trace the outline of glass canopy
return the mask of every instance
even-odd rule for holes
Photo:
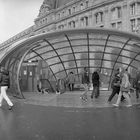
[[[54,86],[57,79],[61,79],[65,80],[68,75],[70,71],[74,72],[76,79],[76,84],[81,84],[81,74],[84,67],[87,67],[91,75],[97,68],[100,72],[101,84],[101,89],[109,90],[111,80],[114,73],[116,69],[123,66],[126,67],[134,78],[140,63],[140,37],[132,34],[118,31],[103,29],[86,29],[79,29],[65,30],[56,32],[48,33],[44,33],[27,39],[17,44],[8,51],[2,61],[10,70],[12,74],[11,75],[12,79],[15,79],[12,84],[15,89],[17,89],[17,93],[22,94],[22,90],[19,83],[20,79],[22,76],[22,70],[26,76],[26,72],[23,70],[23,66],[36,66],[35,74],[31,73],[27,76],[34,76],[38,80],[39,78],[46,79],[49,83],[51,88],[55,88]]]

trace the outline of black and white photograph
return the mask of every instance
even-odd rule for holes
[[[140,55],[140,0],[0,0],[0,140],[140,140]]]

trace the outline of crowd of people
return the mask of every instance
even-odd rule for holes
[[[112,90],[111,94],[108,99],[108,103],[111,103],[112,100],[115,95],[117,94],[118,96],[116,103],[114,104],[113,105],[117,107],[121,104],[120,103],[124,101],[125,100],[127,100],[128,104],[125,106],[130,107],[132,106],[131,97],[130,93],[135,90],[136,92],[136,96],[137,100],[139,98],[140,88],[140,69],[138,69],[138,72],[134,81],[133,82],[134,84],[131,83],[131,78],[130,74],[129,74],[127,69],[123,67],[121,67],[116,70],[115,69],[115,73],[111,82],[111,86]],[[101,81],[100,78],[100,74],[99,70],[93,71],[91,79],[93,88],[91,95],[91,99],[96,98],[98,98],[100,94],[100,85]],[[90,74],[87,67],[85,67],[83,72],[82,75],[82,83],[84,90],[84,92],[80,97],[82,100],[87,101],[88,93],[90,86]],[[69,77],[68,75],[69,87],[70,91],[72,91],[74,90],[74,86],[75,80],[73,71],[72,73],[71,71]]]
[[[138,72],[135,79],[134,85],[133,86],[131,82],[131,77],[129,73],[128,74],[128,70],[123,67],[119,68],[118,68],[115,73],[111,82],[112,93],[111,94],[108,99],[108,103],[110,103],[115,95],[117,94],[118,96],[116,103],[114,104],[113,105],[117,107],[121,104],[120,103],[124,101],[125,100],[127,100],[128,104],[127,107],[128,107],[132,106],[131,97],[130,92],[131,94],[131,90],[136,90],[136,96],[137,100],[139,98],[140,88],[140,69],[138,69]],[[6,92],[7,90],[10,86],[10,80],[9,71],[7,70],[2,66],[0,66],[0,108],[2,105],[3,99],[5,99],[9,107],[9,110],[11,110],[13,106],[13,104],[9,97],[8,97]],[[93,89],[91,95],[91,99],[96,98],[98,98],[100,94],[100,82],[101,84],[100,78],[100,74],[99,70],[97,70],[92,73],[92,77],[91,77]],[[84,92],[80,97],[82,100],[87,101],[88,93],[90,86],[90,74],[87,67],[84,67],[84,70],[82,74],[82,85],[84,89]],[[66,79],[69,90],[72,91],[74,90],[75,78],[75,74],[71,71]],[[61,94],[61,83],[63,82],[59,78],[56,84],[56,94]]]

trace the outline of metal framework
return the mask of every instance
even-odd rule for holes
[[[81,74],[84,67],[88,67],[91,74],[97,69],[101,69],[100,70],[101,79],[103,87],[107,90],[109,90],[111,80],[115,70],[119,67],[124,66],[131,72],[132,76],[135,76],[136,71],[139,66],[140,62],[140,37],[136,35],[129,33],[105,29],[83,28],[85,29],[73,29],[60,31],[56,32],[39,34],[40,35],[33,36],[10,46],[4,50],[2,49],[3,52],[0,52],[2,55],[0,61],[10,70],[11,76],[11,86],[12,84],[11,91],[12,89],[17,97],[25,98],[21,90],[19,83],[19,77],[21,68],[24,61],[28,61],[41,60],[45,62],[48,66],[50,73],[48,80],[50,84],[55,81],[59,78],[66,78],[69,72],[72,71],[74,72],[77,78],[77,83],[81,83]]]

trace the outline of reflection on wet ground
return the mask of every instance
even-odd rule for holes
[[[86,102],[80,99],[80,97],[83,93],[83,91],[75,91],[71,92],[67,91],[66,93],[60,95],[52,94],[25,94],[26,100],[24,100],[24,103],[37,105],[50,106],[68,107],[85,108],[89,107],[93,108],[112,107],[112,104],[116,102],[117,98],[117,95],[113,98],[111,103],[108,103],[107,101],[111,92],[112,91],[101,91],[100,94],[99,98],[95,99],[96,98],[91,99],[91,91],[89,91],[88,96],[88,100]],[[131,99],[133,104],[138,104],[140,103],[140,99],[136,99],[136,97],[135,93],[132,93],[131,95]],[[120,105],[124,106],[127,105],[127,101],[125,101]]]
[[[135,94],[133,98],[132,96],[134,106],[129,108],[125,107],[125,103],[123,103],[121,107],[117,108],[112,106],[110,103],[107,107],[107,103],[108,104],[104,98],[108,99],[108,95],[101,94],[100,98],[96,100],[95,99],[91,100],[89,95],[87,103],[79,100],[80,92],[76,93],[68,93],[61,95],[43,95],[37,96],[26,95],[27,99],[24,100],[12,99],[15,105],[12,111],[8,110],[7,104],[6,106],[5,102],[3,106],[0,110],[0,140],[140,140],[140,134],[139,132],[140,128],[140,107],[139,102],[135,98]],[[115,97],[112,102],[115,102],[116,98]]]

